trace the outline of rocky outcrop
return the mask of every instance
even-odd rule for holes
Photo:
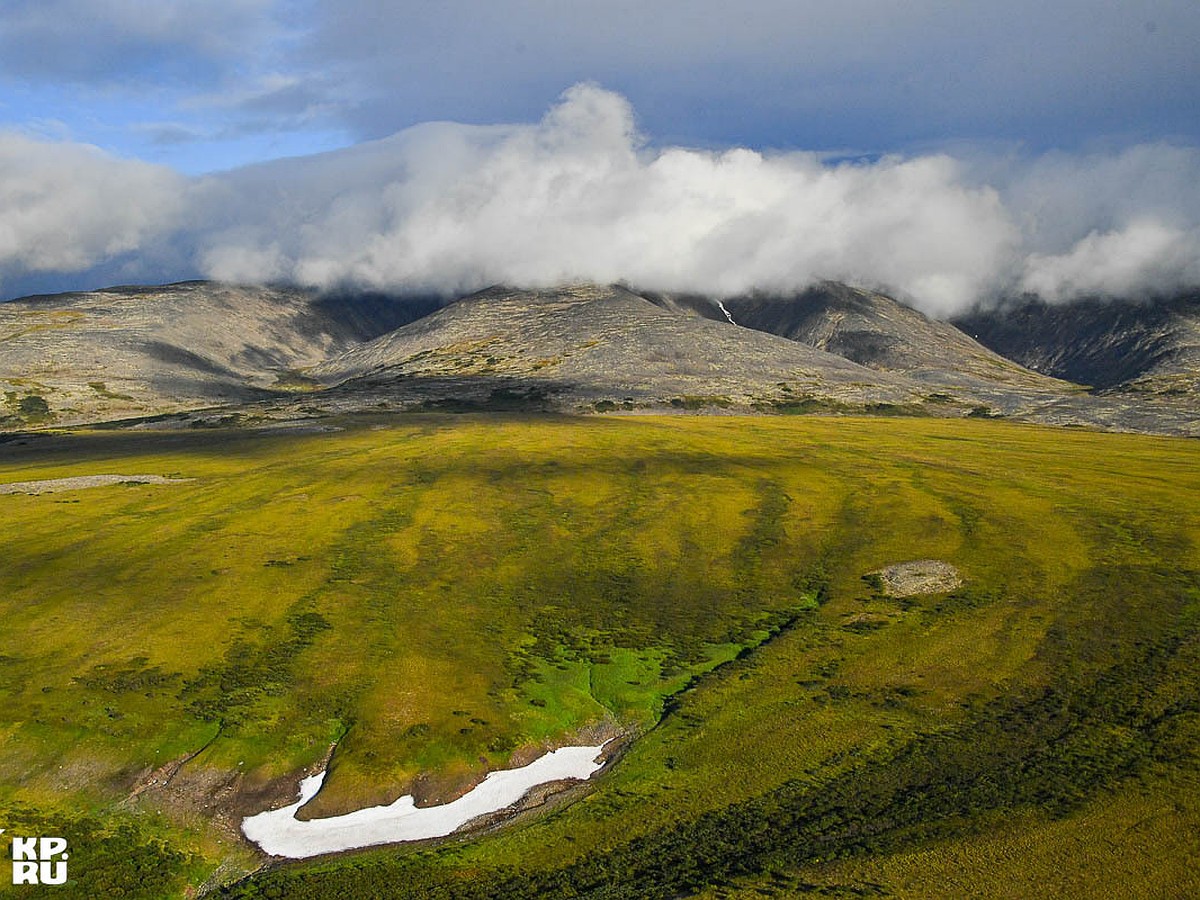
[[[954,323],[993,350],[1041,372],[1088,385],[1100,392],[1132,391],[1160,395],[1200,394],[1200,293],[1190,293],[1171,298],[1143,302],[1090,299],[1068,304],[1052,305],[1030,296],[959,317]]]
[[[841,413],[1003,416],[1047,424],[1200,436],[1200,294],[1150,306],[1086,304],[1053,308],[1031,303],[961,319],[991,350],[950,323],[933,321],[885,294],[828,282],[792,295],[756,294],[722,300],[691,294],[640,293],[622,286],[582,284],[533,291],[495,287],[447,304],[436,298],[400,298],[352,292],[325,296],[298,289],[191,282],[27,298],[0,305],[0,432],[49,426],[186,416],[162,425],[203,427],[266,419],[281,422],[365,409],[498,410]],[[1051,375],[1083,380],[1102,389],[1096,392]]]
[[[431,299],[400,302],[375,295],[328,297],[297,289],[188,282],[158,287],[127,287],[20,299],[0,304],[0,386],[5,402],[0,408],[0,429],[52,423],[69,424],[150,415],[205,406],[237,404],[275,394],[311,390],[315,385],[303,376],[302,369],[430,311]]]
[[[547,396],[558,408],[575,409],[607,405],[636,407],[751,408],[800,396],[831,404],[862,408],[875,404],[921,403],[928,390],[901,375],[873,370],[824,351],[720,321],[656,305],[632,291],[616,286],[577,285],[533,292],[495,287],[455,302],[433,314],[309,370],[325,384],[390,392],[399,403],[407,392],[453,389],[469,392],[482,384]]]
[[[878,584],[880,590],[885,596],[903,598],[951,591],[962,585],[963,581],[959,571],[951,564],[940,560],[924,559],[894,564],[869,574],[866,578]]]

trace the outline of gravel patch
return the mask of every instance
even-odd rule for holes
[[[957,569],[951,564],[939,560],[925,559],[891,565],[870,574],[879,576],[884,594],[894,597],[906,597],[927,594],[948,592],[960,586],[963,581]]]
[[[86,489],[117,484],[171,484],[182,483],[193,480],[185,478],[170,478],[154,475],[101,474],[34,481],[0,484],[0,494],[37,494]]]

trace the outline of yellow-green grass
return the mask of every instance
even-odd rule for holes
[[[1197,836],[1200,832],[1200,788],[1191,774],[1182,778],[1148,778],[1117,792],[1106,792],[1077,812],[1057,819],[1029,811],[1003,828],[936,843],[913,851],[813,868],[801,879],[777,872],[775,892],[766,883],[731,891],[713,891],[707,896],[744,897],[797,894],[799,885],[808,884],[810,892],[849,893],[859,891],[903,898],[985,897],[1018,900],[1034,896],[1066,898],[1120,896],[1133,900],[1199,896],[1200,870],[1197,866]]]
[[[1101,670],[1192,625],[1200,563],[1200,458],[1194,442],[964,421],[829,418],[550,418],[428,416],[348,420],[329,433],[77,434],[44,449],[0,446],[0,482],[133,471],[194,479],[183,484],[104,487],[71,493],[0,497],[6,524],[0,573],[0,679],[9,698],[0,727],[0,803],[109,816],[145,770],[204,748],[187,768],[240,771],[258,785],[316,763],[338,741],[318,814],[393,799],[424,772],[433,797],[506,762],[515,749],[569,740],[577,730],[603,721],[641,735],[589,796],[551,817],[427,856],[391,849],[317,867],[331,878],[304,881],[304,892],[342,883],[371,897],[375,878],[485,886],[506,872],[556,873],[623,849],[762,797],[782,804],[867,768],[875,774],[927,736],[988,724],[994,702],[1056,686],[1084,692]],[[959,592],[901,601],[879,596],[861,576],[890,563],[929,557],[952,561],[967,581]],[[235,850],[174,809],[159,826],[152,792],[123,814],[197,856],[176,887]],[[1050,820],[1035,807],[993,824],[982,840],[1015,841]],[[243,888],[306,894],[284,875]],[[1161,690],[1182,690],[1174,674]]]

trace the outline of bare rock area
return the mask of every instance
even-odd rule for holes
[[[139,484],[173,484],[191,481],[191,478],[172,478],[149,474],[133,475],[111,474],[76,476],[54,479],[0,484],[0,494],[38,494],[77,490],[120,484],[128,485]]]
[[[955,567],[947,562],[930,559],[924,559],[891,565],[870,574],[878,577],[883,592],[888,596],[900,598],[928,594],[948,592],[960,586],[963,582],[961,575]]]
[[[948,323],[935,321],[883,293],[827,281],[795,294],[724,298],[637,292],[620,285],[571,284],[532,290],[495,286],[465,297],[384,296],[365,293],[324,294],[296,287],[187,282],[22,298],[0,305],[0,435],[100,423],[115,427],[174,429],[266,425],[367,411],[774,414],[869,415],[1004,418],[1047,425],[1200,437],[1200,294],[1152,303],[1005,306]]]

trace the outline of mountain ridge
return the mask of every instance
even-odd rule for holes
[[[885,373],[873,373],[850,361],[761,332],[732,328],[728,322],[676,314],[620,286],[579,285],[531,292],[497,286],[462,298],[419,320],[312,368],[310,374],[331,385],[364,378],[443,377],[473,375],[523,380],[570,399],[576,405],[619,401],[645,405],[687,397],[708,397],[714,405],[748,406],[783,398],[782,383],[838,403],[913,403],[922,398],[920,387]]]
[[[542,409],[573,413],[617,411],[808,412],[1004,416],[1047,424],[1200,435],[1196,398],[1200,365],[1200,336],[1189,345],[1192,305],[1183,304],[1168,335],[1149,313],[1120,330],[1110,311],[1096,315],[1095,360],[1133,344],[1178,350],[1130,356],[1133,381],[1095,392],[1051,376],[1078,372],[1068,366],[1043,366],[1035,332],[1024,355],[1037,370],[1023,367],[996,333],[1019,345],[1020,330],[996,312],[954,324],[933,320],[883,293],[827,281],[790,294],[757,293],[718,300],[697,294],[667,294],[618,285],[578,284],[532,290],[497,286],[449,301],[435,297],[399,297],[350,291],[330,295],[296,288],[187,282],[161,286],[127,286],[18,299],[0,305],[0,385],[5,397],[0,428],[46,427],[161,415],[278,420],[367,409]],[[1060,356],[1070,357],[1059,325]],[[962,330],[977,325],[982,342]]]
[[[20,298],[0,304],[0,382],[10,419],[24,401],[40,397],[59,422],[81,422],[178,411],[209,405],[244,403],[303,385],[301,370],[344,348],[397,326],[409,311],[414,316],[424,312],[432,301],[415,297],[409,304],[389,304],[377,295],[322,296],[304,289],[191,281],[159,286],[119,286],[90,291]]]
[[[989,309],[980,309],[953,320],[955,324],[997,352],[1037,370],[1089,385],[1100,391],[1140,391],[1145,393],[1200,392],[1200,290],[1153,301],[1087,298],[1072,303],[1049,304],[1039,298],[1027,295]]]

